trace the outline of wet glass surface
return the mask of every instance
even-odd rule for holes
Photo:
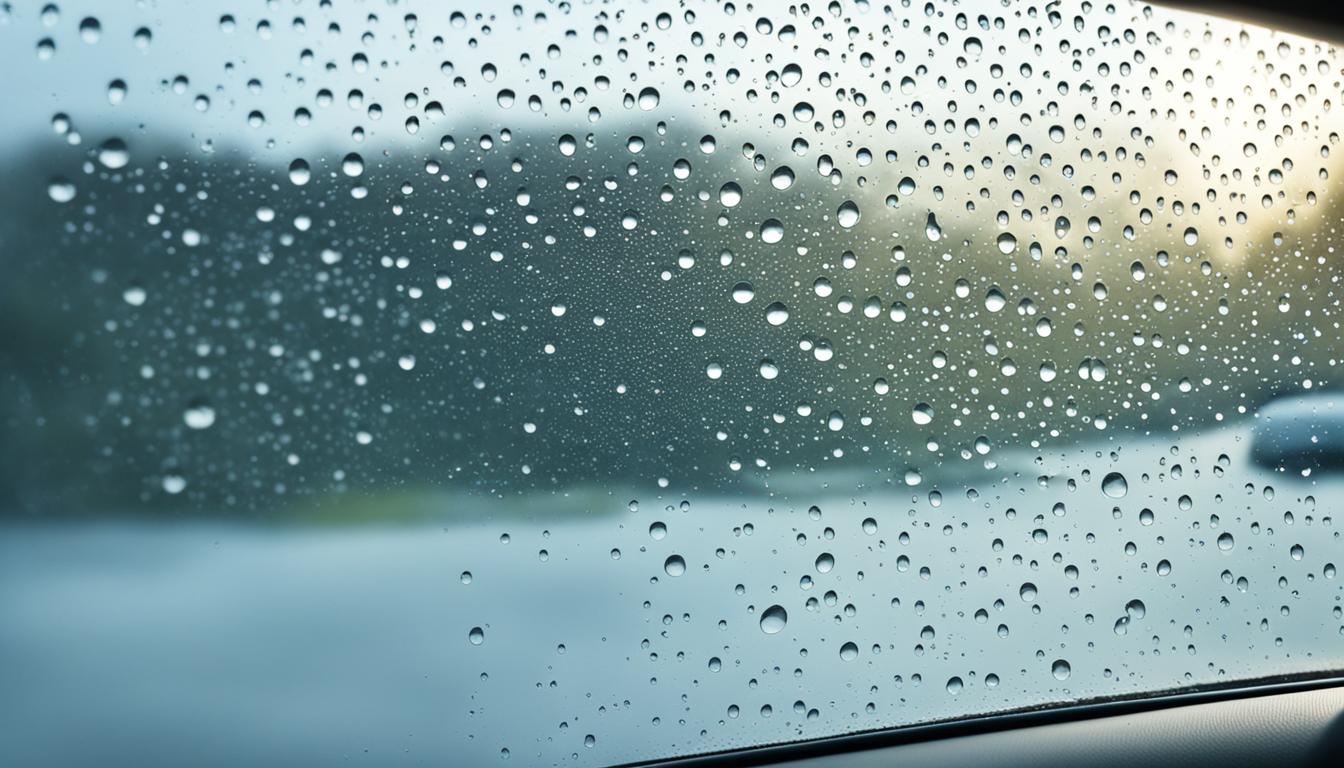
[[[283,2],[262,3],[0,3],[0,61],[12,85],[0,122],[0,314],[0,656],[12,672],[0,692],[4,763],[134,762],[149,765],[319,762],[607,765],[1079,701],[1338,669],[1344,659],[1335,508],[1344,500],[1338,196],[1341,66],[1334,46],[1238,23],[1131,3],[545,3]]]

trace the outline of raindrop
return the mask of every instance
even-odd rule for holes
[[[927,216],[925,233],[928,240],[932,242],[936,242],[940,240],[942,236],[942,231],[934,215],[931,211]]]
[[[216,413],[214,409],[207,404],[198,402],[193,404],[184,411],[183,416],[184,422],[189,428],[197,430],[207,429],[215,423]]]
[[[912,409],[912,419],[916,425],[928,425],[933,421],[934,413],[933,409],[927,403],[919,403]]]
[[[364,171],[364,162],[361,156],[357,153],[348,153],[343,159],[342,164],[342,170],[345,175],[352,178],[361,176]]]
[[[48,194],[51,199],[58,203],[68,203],[75,197],[76,193],[75,185],[63,177],[58,177],[53,178],[49,183],[48,188]]]
[[[98,152],[98,160],[105,167],[111,170],[117,170],[127,166],[130,158],[127,146],[121,139],[114,138],[108,140],[101,145]]]
[[[769,607],[762,613],[760,620],[760,627],[765,634],[775,634],[781,632],[785,627],[787,623],[787,613],[783,607],[777,604]]]
[[[760,235],[762,242],[769,244],[779,243],[783,238],[784,232],[784,225],[777,219],[772,218],[763,222],[760,228]]]
[[[846,201],[840,205],[837,211],[837,220],[841,227],[846,228],[851,228],[857,225],[860,219],[860,212],[856,204],[851,201]]]
[[[985,298],[985,307],[989,312],[996,313],[1002,310],[1006,306],[1007,300],[1004,294],[997,287],[989,289]]]
[[[309,165],[305,159],[294,159],[289,166],[289,178],[292,184],[296,186],[303,186],[310,182],[311,176],[311,171]]]
[[[735,207],[741,203],[743,196],[742,188],[735,182],[728,182],[723,185],[719,192],[719,198],[720,202],[724,207],[729,208]]]

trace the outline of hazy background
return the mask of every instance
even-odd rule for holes
[[[410,3],[142,3],[119,9],[70,2],[0,6],[0,62],[16,87],[0,119],[0,420],[0,654],[17,673],[0,702],[14,762],[421,762],[602,764],[882,727],[1011,708],[1338,667],[1340,544],[1330,516],[1339,486],[1337,175],[1339,61],[1329,45],[1147,6],[830,4],[799,10],[704,4],[443,7]],[[782,633],[764,634],[759,616],[774,604],[790,616]],[[1126,494],[1103,494],[1103,476],[1124,475]]]

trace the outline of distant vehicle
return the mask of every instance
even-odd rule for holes
[[[1344,469],[1344,392],[1324,392],[1278,398],[1261,408],[1252,428],[1252,458],[1263,466],[1292,470],[1323,469]]]

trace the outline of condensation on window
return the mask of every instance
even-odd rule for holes
[[[1344,658],[1335,509],[1344,499],[1340,225],[1341,62],[1334,46],[1221,19],[1128,2],[583,2],[451,4],[352,0],[106,4],[0,2],[0,55],[10,86],[0,125],[1,188],[0,501],[6,520],[14,616],[37,703],[0,693],[32,749],[116,754],[114,738],[43,743],[43,716],[101,718],[133,733],[164,717],[188,748],[264,714],[270,755],[594,766],[834,735],[1018,709],[1339,669]],[[58,667],[118,681],[126,666],[141,685],[62,698]],[[47,621],[57,599],[82,606],[66,624]],[[187,647],[217,648],[227,677]]]

